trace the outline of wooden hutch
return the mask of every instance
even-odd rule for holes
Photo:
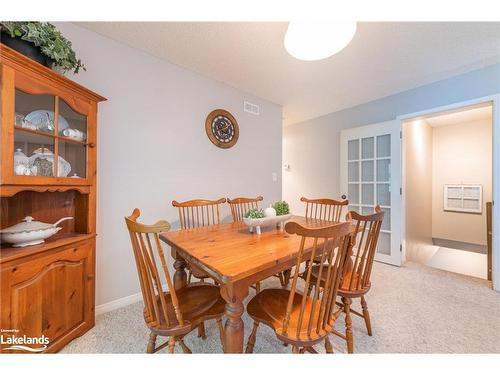
[[[56,352],[74,338],[81,335],[94,325],[96,210],[96,149],[97,103],[106,100],[99,95],[5,46],[0,43],[1,117],[1,142],[0,181],[1,209],[0,228],[5,228],[20,222],[28,215],[39,221],[53,224],[62,217],[71,216],[75,219],[61,223],[62,230],[42,244],[24,247],[14,247],[2,242],[0,250],[0,327],[4,339],[9,336],[48,337],[49,343],[44,352]],[[37,167],[15,167],[21,159],[29,166],[33,165],[33,156]],[[9,345],[0,345],[0,352],[19,352],[5,349]]]

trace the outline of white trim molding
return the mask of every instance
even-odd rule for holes
[[[95,316],[96,316],[118,309],[132,304],[143,300],[142,293],[139,292],[135,294],[120,298],[100,305],[96,306],[95,311]]]

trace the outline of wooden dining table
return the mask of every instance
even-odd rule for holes
[[[244,340],[244,324],[241,318],[244,311],[244,299],[248,296],[250,286],[276,274],[290,269],[295,265],[300,243],[300,237],[296,235],[290,235],[283,230],[275,227],[263,228],[260,235],[250,233],[248,228],[243,222],[235,222],[167,232],[160,234],[160,239],[171,246],[175,269],[174,278],[174,288],[179,289],[187,285],[187,275],[185,270],[187,262],[203,270],[219,283],[221,295],[226,302],[225,313],[226,317],[224,349],[225,353],[242,353]],[[329,221],[310,219],[294,215],[290,220],[311,228],[329,226],[337,223]],[[312,251],[313,239],[307,239],[304,255],[307,257]]]

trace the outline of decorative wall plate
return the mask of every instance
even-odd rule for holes
[[[236,119],[227,111],[220,109],[216,109],[210,113],[207,117],[205,125],[207,135],[213,144],[221,148],[229,148],[235,145],[239,136],[239,128]]]

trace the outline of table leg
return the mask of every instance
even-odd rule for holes
[[[353,252],[353,247],[355,244],[356,238],[356,234],[352,234],[349,238],[348,250],[346,256],[346,262],[343,269],[343,275],[345,275],[353,271],[353,269],[354,265],[352,260]]]
[[[244,339],[244,324],[241,318],[244,311],[243,299],[249,294],[249,286],[243,286],[235,287],[235,285],[225,285],[221,287],[221,294],[226,302],[225,311],[226,319],[224,331],[224,349],[225,353],[243,353]]]
[[[172,248],[172,255],[175,260],[174,263],[174,267],[175,271],[173,279],[175,289],[178,290],[182,288],[187,285],[187,275],[185,271],[185,269],[187,265],[186,261],[176,252],[174,248]]]

